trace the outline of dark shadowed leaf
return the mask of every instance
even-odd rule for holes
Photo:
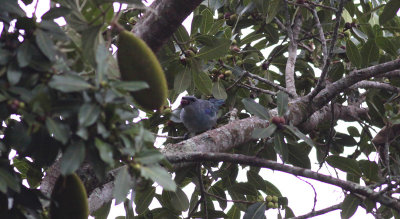
[[[53,135],[53,137],[64,144],[66,144],[68,140],[69,136],[69,130],[67,126],[63,124],[48,117],[46,119],[46,126],[49,133]]]
[[[264,202],[257,202],[257,203],[250,205],[246,211],[244,215],[243,219],[265,219],[266,203]]]
[[[39,29],[37,30],[36,31],[36,42],[38,46],[43,53],[50,61],[54,61],[56,56],[56,52],[54,44],[52,40],[49,36],[49,34]]]
[[[212,82],[208,75],[206,73],[202,72],[193,72],[193,78],[196,88],[200,90],[203,94],[208,95],[212,94],[211,89],[212,91]]]
[[[362,67],[366,67],[369,66],[378,60],[379,56],[379,49],[375,43],[374,39],[371,39],[366,42],[361,49],[360,54],[364,54],[362,56]]]
[[[192,79],[192,75],[189,67],[186,67],[184,71],[180,72],[175,76],[174,81],[174,88],[175,92],[180,93],[181,93],[187,89],[191,84]]]
[[[113,153],[112,146],[105,142],[104,142],[98,138],[96,138],[95,141],[95,145],[99,152],[100,156],[103,161],[107,163],[111,166],[114,164]]]
[[[74,173],[80,166],[82,163],[85,157],[85,145],[80,141],[76,142],[73,142],[68,146],[61,159],[61,166],[60,170],[62,175],[66,175]]]
[[[214,45],[206,46],[202,47],[196,55],[197,58],[204,59],[206,60],[218,58],[225,55],[227,52],[230,46],[231,42],[230,40],[223,38],[221,38],[216,41]]]
[[[400,7],[400,1],[396,0],[390,0],[385,6],[383,11],[381,15],[379,17],[379,23],[382,25],[396,16],[396,14]]]
[[[284,141],[284,137],[282,133],[283,132],[276,132],[274,136],[274,148],[277,153],[281,155],[282,160],[285,162],[288,160],[288,149],[287,145]]]
[[[342,211],[341,212],[341,218],[347,219],[351,217],[356,211],[358,206],[361,202],[358,198],[351,194],[350,194],[346,196],[341,206]]]
[[[354,66],[359,67],[361,66],[361,57],[360,52],[357,47],[351,40],[347,40],[346,45],[346,54],[349,59]]]
[[[243,103],[247,111],[257,116],[262,119],[269,120],[270,118],[270,116],[268,110],[264,107],[258,103],[257,103],[252,99],[248,98],[244,98],[243,100],[242,98],[242,103]]]
[[[295,127],[293,126],[285,125],[284,127],[294,134],[299,138],[309,145],[309,146],[313,147],[315,146],[313,141],[299,130]]]
[[[16,63],[15,61],[10,63],[7,69],[7,78],[10,84],[12,85],[16,85],[20,80],[22,76],[22,72],[20,68],[18,66],[17,61]]]
[[[227,214],[230,219],[240,219],[241,215],[241,213],[240,209],[235,206],[237,205],[232,205],[232,207],[230,209]]]
[[[47,20],[51,20],[68,15],[71,11],[71,9],[66,7],[61,7],[63,6],[59,7],[52,8],[42,16],[42,19]]]
[[[343,157],[337,155],[333,155],[326,158],[327,163],[333,167],[337,168],[345,172],[351,173],[357,176],[361,176],[361,170],[358,165],[357,161],[356,161],[352,159]]]
[[[365,160],[361,160],[357,162],[359,163],[360,168],[366,178],[371,181],[376,183],[381,182],[382,179],[379,174],[379,168],[378,164],[372,161]]]
[[[392,42],[392,41],[385,37],[379,36],[377,37],[376,37],[375,41],[378,47],[393,56],[396,56],[397,54],[396,47]]]
[[[20,67],[24,67],[28,66],[31,60],[32,56],[32,52],[30,49],[31,45],[29,40],[24,40],[22,44],[18,47],[17,52],[17,60]]]
[[[288,162],[296,166],[304,168],[309,169],[311,168],[311,164],[310,160],[308,156],[311,148],[307,144],[303,143],[302,144],[292,145],[293,144],[288,144],[289,157]]]

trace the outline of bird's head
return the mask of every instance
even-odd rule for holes
[[[183,107],[187,106],[197,101],[197,98],[192,96],[184,96],[186,97],[182,97],[181,104],[182,108]]]

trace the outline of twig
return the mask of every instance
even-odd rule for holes
[[[294,98],[294,96],[285,88],[281,86],[276,84],[273,82],[259,76],[251,73],[250,72],[246,72],[244,73],[248,75],[246,76],[252,77],[250,78],[256,79],[266,84],[271,86],[276,89],[280,90],[286,93],[291,97]]]
[[[183,136],[167,136],[155,134],[156,137],[166,138],[178,140],[186,138]]]
[[[342,203],[340,203],[317,211],[313,211],[309,213],[300,216],[294,217],[290,218],[292,219],[305,219],[313,217],[327,213],[333,211],[337,210],[341,208]]]
[[[252,90],[263,93],[275,96],[276,94],[276,92],[274,92],[267,90],[263,89],[253,86],[241,83],[237,84],[238,87],[246,88],[250,90]]]
[[[329,67],[330,67],[331,58],[333,54],[334,47],[337,40],[338,32],[339,28],[345,0],[340,0],[339,7],[339,8],[336,12],[335,16],[336,18],[336,22],[333,33],[331,43],[330,41],[330,46],[328,55],[326,59],[324,59],[324,65],[322,69],[321,75],[314,90],[308,95],[310,100],[314,98],[325,86],[325,81]]]
[[[204,212],[205,215],[204,216],[205,219],[208,219],[208,213],[207,200],[205,196],[206,192],[205,190],[203,181],[201,172],[201,168],[202,164],[200,163],[198,163],[197,166],[197,171],[199,182],[199,187],[201,196],[200,200],[204,201],[203,202]]]
[[[306,3],[313,6],[314,7],[319,7],[335,11],[336,13],[337,9],[332,7],[320,4],[315,3],[311,1],[305,1],[305,3]],[[299,4],[293,1],[291,1],[287,3],[290,4],[303,7],[307,7],[307,5],[305,4]]]

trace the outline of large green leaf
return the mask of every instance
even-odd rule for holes
[[[155,196],[155,187],[149,186],[147,188],[143,189],[138,189],[134,192],[136,192],[135,199],[136,208],[135,209],[138,214],[142,214],[143,213],[147,210],[152,201]]]
[[[396,16],[396,14],[400,7],[400,1],[396,0],[390,0],[385,6],[385,7],[382,13],[379,17],[379,23],[382,25]]]
[[[333,155],[326,158],[327,163],[333,167],[337,168],[345,172],[351,173],[357,176],[361,176],[362,175],[361,170],[358,165],[357,161],[354,160],[349,158],[342,157],[338,155]]]
[[[265,23],[270,23],[279,12],[281,7],[280,5],[282,1],[280,0],[273,0],[269,2],[269,4],[267,12],[267,17]]]
[[[281,157],[284,162],[288,161],[288,147],[286,143],[284,141],[284,137],[282,132],[276,132],[274,136],[274,148],[277,153],[281,155]]]
[[[128,170],[128,166],[124,166],[120,168],[114,182],[114,189],[113,194],[116,200],[115,201],[116,204],[118,204],[124,201],[125,200],[128,193],[132,187],[134,182]]]
[[[95,104],[91,103],[86,103],[81,106],[79,111],[78,116],[79,125],[85,127],[89,126],[93,124],[97,121],[97,119],[101,112],[101,110],[99,106]]]
[[[174,191],[177,189],[175,182],[171,179],[171,175],[163,168],[157,165],[153,165],[151,166],[144,166],[140,168],[142,176],[148,179],[150,179],[162,186],[165,190]]]
[[[66,144],[70,135],[68,127],[60,122],[54,120],[49,117],[47,117],[46,120],[46,126],[49,133],[53,135],[55,139],[56,139],[64,144]]]
[[[212,82],[208,75],[206,73],[202,72],[193,72],[192,74],[195,85],[197,89],[201,92],[206,95],[211,95],[212,93]]]
[[[359,67],[361,66],[361,55],[357,47],[351,40],[347,40],[346,45],[346,54],[349,59],[354,66]]]
[[[113,165],[114,165],[113,153],[112,146],[109,144],[105,142],[98,138],[96,138],[95,141],[95,145],[99,152],[100,156],[101,159],[105,162],[112,166]]]
[[[382,179],[380,176],[380,170],[378,164],[372,161],[365,160],[361,160],[359,161],[358,162],[359,166],[364,176],[369,180],[376,183],[381,181]]]
[[[243,219],[265,219],[266,203],[264,202],[257,202],[257,203],[250,205],[246,211],[244,215]]]
[[[35,31],[36,35],[36,42],[38,46],[45,56],[51,61],[55,61],[56,53],[55,47],[53,42],[49,35],[43,31],[39,29]]]
[[[175,210],[178,211],[186,211],[189,207],[189,201],[185,193],[178,187],[177,187],[175,192],[169,191],[163,191],[163,193],[162,195],[164,200],[166,200],[168,199],[172,205],[171,207]]]
[[[393,42],[386,37],[380,36],[379,36],[377,37],[376,37],[375,41],[377,45],[380,49],[382,49],[389,54],[393,56],[395,56],[397,55],[396,46],[392,43]],[[376,52],[378,52],[377,50]]]
[[[294,134],[299,138],[301,139],[310,146],[313,147],[315,146],[313,141],[299,130],[295,127],[293,126],[285,125],[286,130],[287,129]]]
[[[242,98],[242,103],[243,103],[247,111],[257,116],[262,119],[269,120],[270,118],[270,116],[268,110],[264,107],[257,103],[252,99],[248,98],[244,98],[243,100]]]
[[[54,75],[48,85],[54,89],[64,92],[73,92],[82,91],[91,88],[92,86],[81,77],[75,74],[66,74],[62,75]]]
[[[354,214],[356,211],[359,204],[361,204],[361,201],[355,196],[351,194],[348,195],[347,194],[341,206],[342,211],[341,212],[341,218],[347,219],[354,215]]]
[[[195,57],[206,60],[215,59],[223,56],[226,55],[229,48],[231,44],[231,41],[227,39],[223,38],[220,38],[215,41],[213,45],[207,45],[202,47],[196,55]]]
[[[68,146],[61,159],[61,166],[60,171],[62,175],[66,175],[74,173],[80,166],[82,163],[85,157],[85,145],[80,141],[76,141],[78,142],[73,142]]]
[[[225,88],[220,80],[219,80],[215,82],[214,81],[212,89],[212,93],[215,98],[225,100],[227,98],[227,94],[225,90]]]
[[[174,79],[174,88],[175,92],[180,93],[181,93],[187,89],[188,89],[191,84],[192,76],[190,69],[187,65],[185,69],[185,70],[177,74]]]
[[[210,9],[206,8],[201,12],[202,18],[200,28],[200,32],[201,34],[205,34],[208,33],[212,26],[213,22],[213,14]]]
[[[271,122],[267,128],[258,128],[254,129],[253,134],[252,132],[252,137],[256,139],[261,138],[267,138],[269,137],[274,133],[277,128],[278,127],[274,124],[272,123]]]
[[[379,49],[375,43],[374,39],[370,39],[365,43],[361,49],[362,59],[362,67],[368,67],[379,59]]]

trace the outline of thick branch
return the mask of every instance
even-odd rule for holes
[[[327,213],[337,210],[341,208],[342,203],[340,203],[317,211],[313,211],[304,215],[299,216],[291,218],[292,219],[305,219],[321,215]]]
[[[188,1],[184,0],[157,0],[159,1],[154,1],[151,5],[152,10],[148,10],[144,16],[138,22],[134,27],[133,31],[137,36],[145,41],[154,52],[156,52],[161,48],[165,41],[169,39],[169,38],[190,14],[203,0],[192,0]]]
[[[361,81],[350,87],[353,88],[365,88],[363,89],[373,88],[382,89],[390,91],[399,93],[400,92],[400,88],[394,86],[387,83],[380,82],[374,81]]]
[[[325,105],[336,96],[336,95],[358,82],[364,80],[377,76],[386,72],[389,72],[400,68],[400,59],[395,60],[373,66],[351,72],[348,76],[337,81],[329,85],[325,88],[312,99],[313,103],[312,105],[313,109],[313,112],[319,109]],[[307,94],[308,98],[311,97]]]
[[[339,179],[326,175],[315,172],[311,170],[287,165],[255,157],[238,154],[218,153],[201,153],[195,152],[193,153],[179,153],[171,155],[171,154],[166,157],[171,163],[189,162],[212,161],[221,161],[247,165],[266,168],[283,172],[298,176],[302,176],[307,178],[316,180],[340,187],[345,190],[367,197],[372,200],[380,203],[396,210],[400,212],[400,204],[397,200],[376,192],[369,188],[352,182]]]
[[[295,20],[291,34],[289,34],[288,30],[288,34],[293,36],[289,38],[292,41],[290,41],[288,49],[288,57],[285,70],[285,75],[286,89],[290,92],[292,96],[297,97],[297,95],[295,85],[295,78],[294,80],[295,72],[295,65],[297,57],[297,42],[302,22],[302,17],[300,13],[296,15]]]

